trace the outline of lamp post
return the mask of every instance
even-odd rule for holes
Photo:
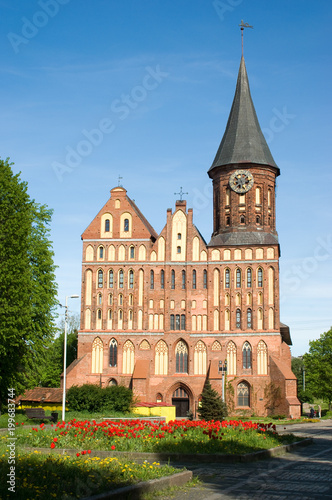
[[[222,376],[222,400],[224,403],[225,399],[225,378],[227,371],[227,360],[225,360],[223,364],[222,361],[219,361],[219,365],[218,367],[219,375],[221,372]]]
[[[67,351],[67,333],[68,311],[68,298],[79,298],[79,296],[77,295],[73,295],[69,296],[66,296],[65,302],[65,306],[61,306],[66,308],[65,309],[65,321],[64,342],[64,359],[63,380],[63,388],[62,407],[62,420],[64,423],[65,419],[65,414],[66,392],[66,373]]]

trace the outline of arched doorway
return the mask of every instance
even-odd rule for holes
[[[172,396],[172,405],[175,406],[176,410],[176,417],[186,417],[189,410],[189,396],[185,389],[184,388],[180,386],[174,392]]]

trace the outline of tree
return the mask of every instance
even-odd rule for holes
[[[45,353],[45,358],[38,372],[38,380],[36,384],[43,387],[59,387],[60,385],[61,375],[63,371],[64,343],[64,321],[62,318],[58,331],[59,335],[50,342]],[[79,326],[79,319],[78,315],[68,315],[67,342],[67,361],[66,366],[68,367],[77,357],[78,330]]]
[[[27,183],[20,180],[20,174],[14,175],[8,160],[4,161],[0,159],[0,355],[1,359],[0,370],[0,405],[7,400],[8,388],[14,388],[16,395],[29,385],[28,377],[44,356],[44,347],[53,336],[55,327],[53,310],[56,304],[56,289],[52,248],[49,239],[49,229],[52,211],[31,199],[27,191]]]
[[[330,407],[332,402],[332,326],[330,330],[322,334],[319,339],[309,342],[309,352],[303,356],[306,372],[306,383],[314,396],[322,398],[329,403]]]
[[[217,391],[213,389],[209,380],[208,379],[205,383],[201,397],[201,405],[198,412],[200,418],[207,421],[212,420],[223,420],[227,415],[227,407],[225,403],[221,399]]]
[[[305,382],[305,373],[304,371],[305,367],[303,359],[303,355],[298,357],[292,357],[291,362],[292,371],[296,377],[298,382],[297,385],[297,394],[300,401],[303,402],[314,403],[314,398],[312,393],[308,387],[308,384],[304,383]],[[305,384],[305,391],[303,388]]]

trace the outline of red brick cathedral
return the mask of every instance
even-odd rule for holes
[[[189,409],[196,412],[205,381],[209,379],[213,387],[222,393],[222,370],[227,362],[225,397],[233,412],[262,414],[273,413],[300,416],[300,404],[297,398],[297,381],[291,370],[290,339],[289,327],[279,321],[279,246],[276,228],[275,197],[275,180],[280,173],[261,131],[251,97],[245,63],[242,57],[232,106],[224,135],[208,175],[213,181],[213,234],[208,244],[193,223],[193,209],[187,209],[185,200],[177,200],[174,211],[168,208],[165,228],[158,235],[122,186],[111,189],[111,196],[82,235],[83,245],[81,313],[81,327],[78,337],[78,358],[67,370],[68,386],[90,382],[104,386],[118,384],[130,386],[142,402],[160,402],[176,405],[177,416],[185,416]]]

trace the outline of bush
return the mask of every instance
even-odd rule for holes
[[[201,398],[201,405],[198,412],[200,418],[206,421],[213,420],[223,420],[227,415],[227,405],[221,399],[217,391],[212,388],[209,380],[207,380],[204,387]]]
[[[69,409],[73,411],[86,411],[90,412],[113,411],[126,413],[129,412],[133,403],[133,394],[131,390],[123,386],[113,386],[102,388],[93,384],[85,384],[81,386],[73,386],[68,389],[66,397]]]
[[[133,395],[132,391],[128,388],[124,386],[118,385],[120,386],[112,386],[102,389],[103,393],[103,408],[104,410],[121,412],[125,413],[129,412],[132,406],[133,402]]]

